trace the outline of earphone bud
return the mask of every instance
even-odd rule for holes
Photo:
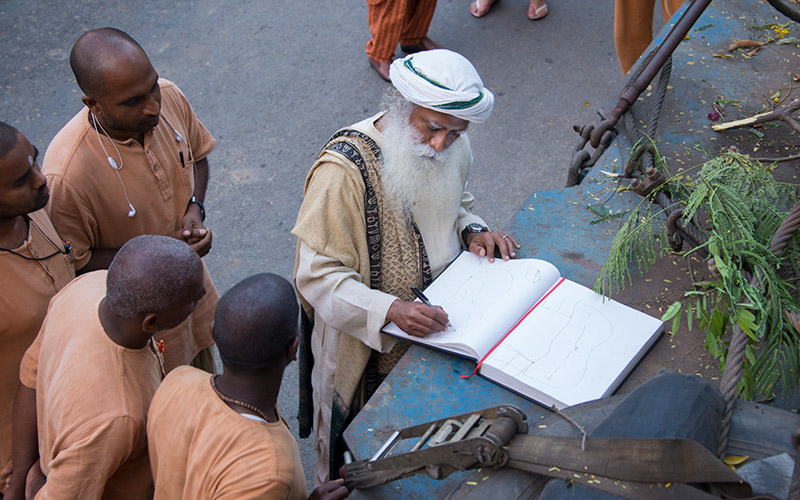
[[[129,206],[130,210],[127,214],[129,218],[133,218],[135,216],[136,212],[128,197],[127,190],[119,171],[124,163],[121,153],[114,142],[99,123],[93,114],[89,112],[95,132],[102,150],[106,154],[108,163],[116,174],[122,187],[124,195]],[[109,155],[102,141],[100,133],[100,129],[102,129],[104,134],[111,143],[120,159],[120,165]]]
[[[173,131],[176,135],[175,136],[176,141],[180,143],[183,139],[181,134],[178,131],[169,121],[163,114],[160,114],[160,117],[164,119],[164,120],[167,124]]]

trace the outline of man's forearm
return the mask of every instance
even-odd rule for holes
[[[397,298],[379,291],[371,289],[362,283],[358,274],[335,259],[319,254],[309,247],[301,239],[300,246],[300,259],[296,279],[297,289],[309,303],[313,306],[324,322],[333,328],[358,339],[373,349],[382,350],[383,336],[379,333],[386,320],[386,314],[391,305]]]
[[[76,271],[76,274],[81,275],[92,271],[99,270],[108,269],[114,257],[119,249],[93,249],[90,259],[84,267]]]
[[[207,158],[195,162],[194,170],[195,174],[195,184],[193,196],[202,202],[204,202],[209,176],[209,166]]]
[[[13,409],[12,422],[13,433],[12,438],[12,453],[13,471],[9,489],[6,495],[6,499],[24,499],[26,478],[31,466],[39,459],[36,401],[36,390],[19,383]]]

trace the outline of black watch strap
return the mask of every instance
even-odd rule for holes
[[[187,208],[188,210],[188,205],[194,204],[198,205],[201,211],[201,221],[203,221],[204,222],[206,218],[206,214],[204,206],[202,202],[194,196],[192,196],[188,204],[187,203]]]

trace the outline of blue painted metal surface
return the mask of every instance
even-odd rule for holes
[[[606,152],[607,157],[612,159],[609,165],[598,166],[579,186],[533,194],[505,230],[514,236],[522,247],[517,253],[518,257],[533,257],[553,263],[559,268],[564,278],[592,287],[608,255],[609,248],[615,235],[619,218],[613,218],[599,223],[600,217],[588,207],[592,207],[613,215],[623,215],[640,202],[641,198],[631,192],[616,193],[616,184],[598,170],[611,171],[615,165],[613,158],[619,158],[621,153],[614,143]]]
[[[505,404],[513,404],[523,409],[531,426],[552,413],[547,409],[508,391],[478,376],[463,379],[459,376],[471,373],[475,366],[474,361],[454,356],[420,346],[412,346],[344,434],[347,442],[357,459],[370,457],[387,440],[394,430],[458,414]],[[463,480],[466,473],[456,473],[442,481],[434,481],[425,475],[408,478],[358,493],[356,497],[379,499],[406,498],[431,498],[432,485],[438,491],[448,491]]]
[[[764,129],[764,137],[745,129],[718,133],[712,131],[708,115],[717,99],[739,101],[738,107],[724,104],[725,120],[733,120],[761,112],[772,94],[787,84],[787,76],[796,73],[800,55],[796,44],[778,45],[772,41],[757,54],[749,56],[742,52],[730,53],[726,49],[733,39],[766,39],[770,31],[754,27],[786,22],[767,3],[754,0],[726,0],[713,3],[674,53],[672,77],[658,129],[658,145],[671,167],[688,167],[701,163],[707,153],[716,154],[724,147],[733,144],[743,153],[768,156],[785,156],[797,153],[798,138],[785,129]],[[578,187],[533,194],[506,229],[524,246],[518,256],[540,258],[554,263],[566,278],[592,287],[606,259],[620,219],[614,218],[597,224],[598,216],[586,207],[590,205],[610,214],[625,213],[642,199],[630,192],[618,192],[618,180],[607,173],[621,173],[631,141],[620,136],[609,148]],[[415,346],[410,349],[377,392],[345,432],[345,440],[358,458],[368,457],[377,450],[393,430],[431,420],[506,403],[516,404],[525,410],[534,428],[537,420],[551,412],[476,376],[465,381],[458,376],[472,371],[474,362]],[[436,498],[448,492],[465,474],[458,474],[445,481],[434,481],[425,476],[410,478],[364,492],[355,492],[352,498]],[[634,107],[634,114],[644,122],[655,91],[646,91]],[[599,111],[613,109],[624,82]],[[791,25],[788,36],[800,37],[798,25]],[[669,24],[657,37],[651,47],[663,39]]]

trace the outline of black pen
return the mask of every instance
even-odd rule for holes
[[[179,151],[179,158],[183,169],[184,167],[185,169],[185,164],[183,152],[181,151]]]
[[[425,304],[435,310],[437,309],[424,294],[424,293],[415,286],[411,286],[410,288],[417,298]],[[452,324],[448,321],[447,327],[452,328]],[[454,327],[452,331],[455,331]]]
[[[416,286],[415,286],[410,287],[410,288],[417,298],[418,298],[425,304],[435,309],[435,308],[428,298],[425,296],[423,292],[419,290]]]

